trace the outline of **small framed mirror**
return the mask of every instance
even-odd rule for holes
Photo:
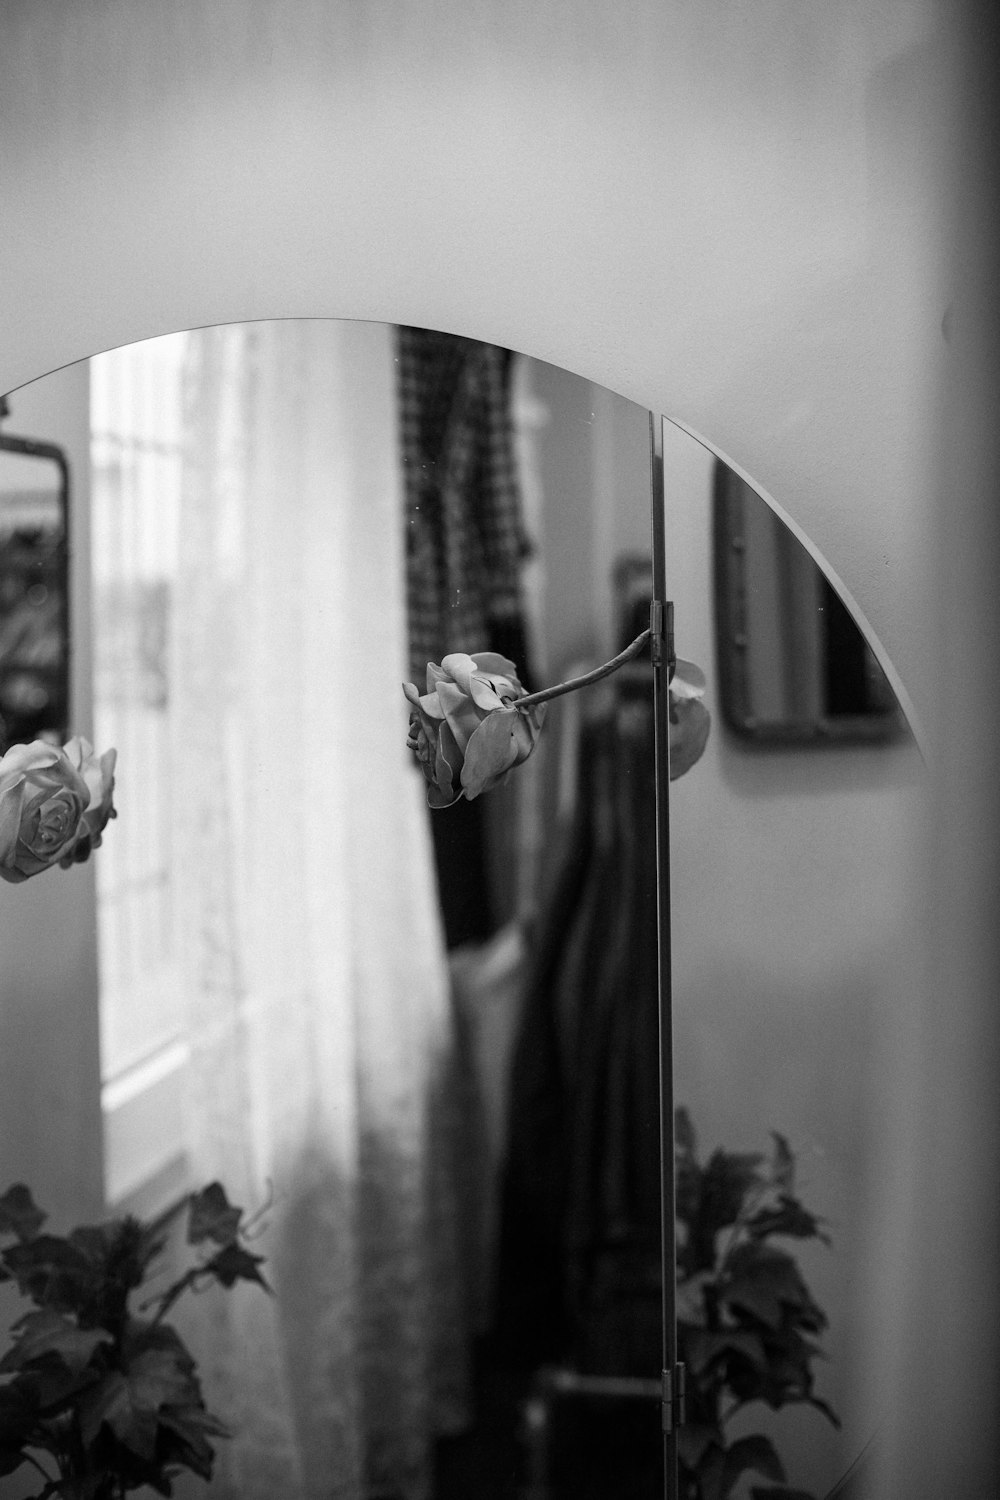
[[[836,590],[804,546],[762,497],[726,464],[716,460],[713,481],[714,554],[719,686],[723,720],[735,734],[762,744],[876,743],[899,739],[909,728],[883,669]]]
[[[69,607],[68,534],[69,470],[64,452],[56,445],[0,431],[0,753],[12,744],[43,738],[62,740],[67,734],[69,710]]]

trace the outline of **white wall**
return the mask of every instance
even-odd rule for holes
[[[834,8],[788,0],[717,0],[709,7],[669,0],[551,0],[530,4],[436,0],[316,6],[279,0],[127,0],[14,0],[5,7],[0,67],[6,142],[0,165],[6,229],[0,249],[0,389],[109,346],[191,325],[269,316],[332,315],[418,323],[483,337],[571,369],[706,433],[790,508],[843,574],[918,696],[922,642],[921,566],[928,493],[928,427],[942,314],[950,295],[935,262],[945,124],[938,99],[949,50],[930,0],[851,0]]]
[[[798,0],[721,0],[705,7],[680,0],[409,0],[321,6],[287,0],[11,0],[3,9],[0,84],[5,146],[0,158],[0,390],[105,347],[202,322],[317,314],[416,322],[489,339],[568,367],[702,431],[768,489],[820,545],[882,638],[948,766],[935,785],[943,815],[902,896],[924,899],[917,975],[898,1008],[913,1039],[901,1058],[892,1167],[876,1329],[863,1362],[897,1398],[894,1495],[994,1495],[998,1456],[980,1437],[992,1425],[996,1391],[996,860],[984,832],[995,813],[995,421],[991,341],[998,329],[991,182],[983,176],[996,110],[989,29],[976,6],[900,0],[805,6]],[[957,306],[955,347],[954,443],[937,444],[934,403],[943,309]],[[954,248],[972,242],[960,282]]]

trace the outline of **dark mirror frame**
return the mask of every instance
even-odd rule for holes
[[[809,565],[819,577],[823,636],[830,662],[836,661],[841,669],[839,680],[824,680],[822,666],[801,662],[815,677],[803,698],[817,707],[792,707],[783,716],[765,716],[754,709],[750,655],[755,644],[751,624],[747,510],[752,503],[765,509],[779,528],[784,525],[763,496],[718,458],[713,469],[713,534],[714,594],[719,703],[723,722],[736,735],[759,746],[877,744],[899,740],[910,732],[892,687],[852,615],[821,568],[791,531],[786,536],[795,565]]]
[[[32,542],[38,549],[37,559],[19,554],[13,538],[5,544],[0,538],[0,754],[12,744],[27,742],[42,737],[63,742],[67,736],[70,712],[70,471],[65,451],[57,445],[0,431],[0,450],[55,466],[54,488],[58,520],[54,528]],[[31,589],[39,590],[39,603],[44,605],[55,592],[55,607],[40,624],[31,645],[44,647],[39,655],[21,660],[14,649],[4,648],[2,636],[14,610],[31,604]],[[4,702],[3,686],[14,672],[38,677],[44,697],[33,710],[29,705],[19,709]],[[8,414],[7,401],[0,399],[0,421]],[[0,491],[0,513],[4,500]]]

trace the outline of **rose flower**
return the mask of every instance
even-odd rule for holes
[[[30,744],[14,744],[0,759],[0,877],[10,882],[20,882],[52,866],[70,851],[80,833],[85,812],[91,801],[91,788],[66,751],[38,739]]]
[[[114,776],[117,755],[113,748],[98,757],[88,740],[77,735],[64,746],[66,755],[85,781],[89,792],[89,800],[84,812],[77,840],[60,858],[60,867],[69,868],[72,864],[85,862],[93,849],[101,846],[103,831],[109,820],[118,816],[113,804]]]
[[[412,749],[428,782],[428,803],[435,808],[451,805],[463,796],[470,800],[502,783],[510,770],[532,754],[544,715],[544,704],[519,711],[515,702],[526,695],[513,663],[495,652],[455,653],[445,656],[440,666],[427,664],[427,694],[421,695],[413,683],[404,684],[404,692],[411,705],[408,746]]]

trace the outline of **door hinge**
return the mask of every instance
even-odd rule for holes
[[[676,657],[674,641],[674,607],[672,602],[653,599],[650,605],[650,635],[652,663],[657,666],[665,661],[668,669],[668,681],[672,679],[676,663]]]
[[[662,1382],[661,1408],[663,1429],[664,1433],[670,1433],[686,1423],[686,1366],[681,1362],[674,1364],[673,1371],[663,1369],[661,1378]]]

